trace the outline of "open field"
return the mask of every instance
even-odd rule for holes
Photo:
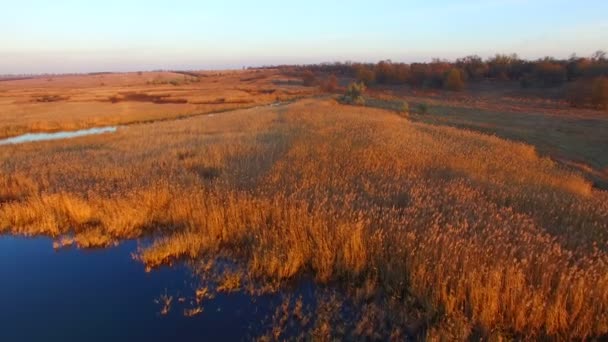
[[[310,94],[313,88],[303,87],[296,84],[284,82],[285,78],[273,70],[255,71],[196,72],[187,73],[167,72],[153,72],[42,77],[22,80],[0,81],[0,138],[13,136],[29,132],[48,132],[80,129],[98,126],[121,125],[182,117],[248,107],[280,101],[284,101]]]
[[[462,93],[454,93],[442,91],[417,91],[402,87],[387,87],[371,90],[370,96],[389,101],[398,99],[407,101],[412,111],[411,120],[437,125],[443,125],[469,129],[533,145],[541,155],[547,156],[582,173],[600,188],[608,189],[608,154],[605,149],[608,144],[608,113],[604,111],[577,108],[573,108],[563,101],[538,96],[538,91],[518,89],[519,85],[490,84],[474,87]],[[429,108],[425,114],[420,113],[418,107],[422,103]]]
[[[584,177],[539,154],[533,146],[465,130],[416,122],[382,109],[341,105],[329,99],[304,99],[292,104],[236,110],[216,115],[124,126],[114,134],[50,142],[0,147],[0,231],[7,234],[54,236],[57,246],[103,247],[123,239],[144,238],[150,239],[135,255],[149,269],[187,259],[210,285],[194,295],[242,290],[255,294],[286,289],[290,283],[310,279],[333,295],[321,298],[307,315],[297,300],[277,310],[275,327],[268,334],[269,339],[286,337],[285,323],[293,317],[317,317],[310,323],[298,322],[317,339],[344,338],[442,338],[450,340],[472,338],[584,338],[608,334],[608,192],[597,190]],[[113,125],[146,120],[145,108],[126,119],[119,117]],[[255,94],[254,103],[274,102],[276,94]],[[73,116],[56,116],[62,126],[80,119],[75,110]],[[219,273],[213,271],[226,262],[234,266]],[[338,309],[347,305],[355,308],[351,314]],[[11,111],[8,122],[16,122],[18,115]],[[1,94],[7,99],[12,92],[6,88]],[[301,93],[313,92],[312,88],[301,88]],[[36,121],[30,117],[23,127]]]

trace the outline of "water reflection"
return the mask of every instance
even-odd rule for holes
[[[64,139],[79,137],[83,136],[107,133],[115,133],[118,127],[112,126],[108,127],[102,127],[86,129],[74,131],[65,131],[50,133],[29,133],[18,136],[13,137],[4,139],[0,139],[0,145],[15,144],[30,142]]]
[[[132,259],[132,254],[137,248],[137,242],[127,241],[113,248],[90,250],[82,250],[71,248],[58,251],[53,250],[51,240],[44,238],[27,239],[8,236],[0,237],[0,321],[0,341],[159,341],[182,340],[240,340],[252,335],[252,327],[259,323],[261,318],[272,313],[271,298],[259,298],[254,302],[252,298],[242,293],[219,295],[213,300],[204,303],[204,312],[192,317],[185,317],[184,310],[190,306],[179,303],[178,298],[191,296],[198,283],[189,268],[183,265],[162,268],[146,273],[142,264]],[[154,300],[165,294],[175,297],[170,311],[165,315],[160,314],[162,307]]]

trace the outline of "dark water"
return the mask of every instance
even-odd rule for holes
[[[113,248],[94,250],[67,249],[55,251],[50,240],[45,238],[28,239],[5,236],[0,238],[0,341],[169,341],[176,340],[199,341],[227,341],[249,339],[252,335],[251,327],[259,324],[261,318],[272,313],[271,305],[264,305],[264,297],[255,301],[243,294],[221,295],[212,300],[203,303],[204,312],[192,318],[184,317],[183,311],[188,305],[177,303],[177,296],[192,297],[196,282],[186,266],[168,267],[146,273],[142,264],[132,260],[131,254],[137,247],[136,242],[130,241]],[[166,317],[159,314],[161,306],[153,301],[164,293],[174,296],[171,312]]]

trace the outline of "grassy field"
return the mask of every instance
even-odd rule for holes
[[[283,82],[286,78],[273,70],[253,71],[197,72],[189,73],[165,72],[152,72],[42,77],[22,80],[0,81],[0,111],[2,118],[0,125],[0,138],[13,136],[29,132],[48,132],[80,129],[98,126],[121,125],[175,118],[249,107],[297,98],[314,92],[314,88],[299,86],[295,84]]]
[[[342,105],[331,99],[304,99],[292,104],[237,110],[216,115],[125,126],[115,134],[60,141],[0,147],[0,231],[7,234],[46,235],[56,238],[56,246],[105,247],[123,239],[146,237],[150,240],[135,255],[149,269],[186,259],[203,278],[214,280],[195,293],[243,290],[255,295],[288,288],[292,283],[312,278],[324,294],[306,314],[297,300],[277,310],[275,326],[266,337],[270,339],[286,338],[285,323],[293,317],[317,339],[344,338],[400,339],[419,338],[458,340],[469,338],[585,338],[608,334],[608,193],[594,189],[588,179],[539,154],[532,146],[470,131],[412,121],[386,110]],[[231,264],[228,272],[220,265]],[[341,307],[354,307],[347,313]]]
[[[548,156],[568,167],[582,173],[597,186],[603,189],[608,189],[608,155],[605,151],[608,141],[608,112],[568,107],[567,103],[549,98],[537,97],[538,90],[531,91],[522,90],[512,85],[487,85],[461,93],[455,93],[434,91],[414,91],[397,87],[371,91],[371,96],[390,102],[399,100],[408,102],[412,111],[411,120],[437,125],[442,125],[468,129],[498,136],[503,138],[527,143],[534,146],[541,155]],[[420,104],[427,105],[427,112],[422,114],[419,109]]]

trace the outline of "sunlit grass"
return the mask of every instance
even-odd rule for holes
[[[233,71],[220,74],[212,74],[203,72],[186,75],[169,72],[122,73],[99,75],[73,75],[59,77],[50,81],[42,77],[22,80],[0,82],[0,139],[34,132],[46,132],[69,131],[104,126],[127,125],[164,120],[172,120],[186,117],[269,104],[279,101],[285,101],[314,93],[316,88],[309,87],[276,85],[273,81],[283,77],[274,70],[258,71]]]
[[[429,337],[470,337],[475,332],[487,337],[495,333],[531,337],[583,338],[608,333],[608,193],[594,190],[582,176],[566,171],[547,158],[540,158],[531,146],[463,130],[414,123],[384,110],[339,105],[331,100],[308,100],[287,106],[244,110],[216,116],[130,127],[110,136],[0,148],[3,184],[7,184],[0,210],[0,231],[27,235],[44,234],[85,247],[108,244],[124,238],[150,237],[153,243],[142,247],[137,256],[149,269],[178,260],[200,261],[220,257],[238,265],[219,276],[215,290],[229,292],[258,284],[285,284],[304,277],[312,277],[316,283],[343,289],[362,302],[356,331],[362,336],[379,337],[401,336],[400,329],[423,332]],[[331,319],[319,319],[309,328],[314,336],[333,335]],[[411,323],[408,313],[413,302],[424,315]],[[365,301],[384,297],[382,311]],[[320,318],[339,314],[329,303]]]

